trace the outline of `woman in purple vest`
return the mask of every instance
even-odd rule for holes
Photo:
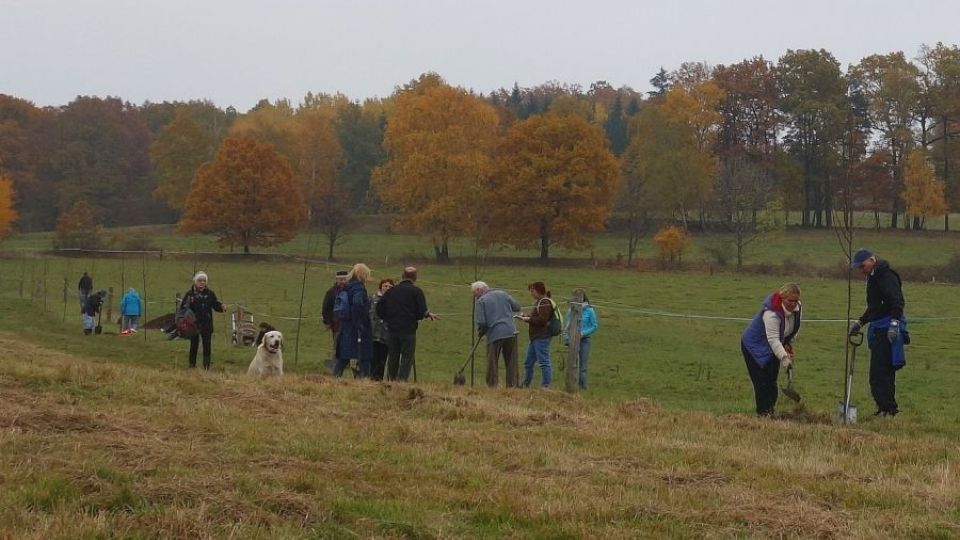
[[[793,363],[793,350],[791,344],[799,331],[801,319],[800,288],[796,283],[787,283],[766,298],[758,312],[744,331],[741,338],[741,347],[745,362],[755,391],[756,411],[759,416],[772,416],[778,395],[777,382],[780,367],[787,368]]]

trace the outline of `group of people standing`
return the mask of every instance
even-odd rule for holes
[[[499,360],[503,358],[506,387],[530,387],[533,381],[535,366],[540,368],[542,387],[550,387],[552,380],[551,343],[554,336],[551,327],[551,320],[560,320],[556,305],[544,283],[539,281],[529,284],[528,290],[534,302],[529,312],[524,313],[518,301],[505,291],[491,288],[483,281],[476,281],[471,286],[475,299],[474,317],[479,338],[486,338],[487,345],[486,384],[490,387],[497,387],[499,379]],[[598,328],[596,313],[583,289],[576,289],[573,294],[583,297],[583,306],[580,324],[580,344],[578,352],[579,386],[581,390],[586,390],[591,337]],[[521,384],[519,376],[517,320],[527,323],[529,340],[524,363],[524,376]],[[565,343],[569,342],[570,311],[564,319],[563,338]]]
[[[860,334],[865,326],[869,325],[866,334],[868,345],[871,353],[869,375],[870,391],[877,406],[876,417],[891,417],[901,412],[895,396],[896,372],[906,364],[904,346],[910,342],[904,310],[905,304],[900,277],[885,260],[878,259],[871,250],[862,248],[851,256],[850,269],[858,270],[865,280],[867,307],[861,316],[850,324],[847,334],[852,337]],[[755,393],[756,413],[760,416],[772,416],[778,395],[777,381],[780,368],[790,369],[794,361],[793,344],[800,330],[802,315],[800,299],[801,289],[796,283],[787,283],[768,296],[755,316],[741,335],[741,349]]]
[[[439,320],[438,316],[428,309],[424,293],[416,284],[417,272],[416,267],[405,267],[399,283],[390,278],[382,278],[374,295],[368,295],[365,284],[371,279],[370,269],[365,264],[356,264],[349,272],[337,271],[335,282],[325,294],[322,310],[322,322],[331,332],[334,345],[333,374],[339,378],[352,361],[356,360],[355,376],[364,378],[408,381],[412,371],[416,379],[416,334],[420,320]],[[503,358],[506,387],[529,387],[533,382],[535,366],[540,368],[542,387],[549,387],[552,381],[551,342],[554,336],[551,330],[551,319],[560,319],[556,305],[543,282],[530,283],[528,289],[534,301],[532,308],[525,314],[519,304],[508,292],[491,288],[479,280],[471,285],[475,299],[475,319],[479,339],[487,337],[487,361],[486,382],[489,387],[497,387],[499,379],[499,358]],[[586,389],[591,336],[597,330],[597,317],[584,291],[576,291],[584,297],[579,354],[579,384],[581,389]],[[527,348],[522,384],[519,377],[517,320],[528,323],[530,341]],[[565,342],[568,335],[568,328],[564,328]]]
[[[364,264],[358,263],[348,272],[338,271],[334,285],[325,294],[322,307],[322,322],[331,331],[334,345],[333,356],[333,375],[340,377],[352,360],[356,360],[356,375],[365,378],[408,381],[412,372],[416,376],[416,334],[421,320],[439,320],[438,316],[428,309],[424,293],[416,284],[418,276],[417,269],[411,266],[404,268],[399,283],[390,278],[381,279],[375,294],[369,297],[365,284],[371,279],[371,270]]]

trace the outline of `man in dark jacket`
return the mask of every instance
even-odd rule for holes
[[[851,323],[849,330],[850,336],[858,333],[865,324],[870,324],[867,334],[868,342],[871,351],[870,382],[871,392],[878,408],[875,416],[893,416],[900,412],[895,397],[895,371],[904,365],[903,345],[909,342],[903,313],[905,304],[900,277],[885,260],[878,260],[870,250],[860,249],[854,255],[851,261],[851,268],[858,269],[866,278],[867,308],[858,320]]]
[[[419,321],[423,319],[437,320],[440,318],[428,310],[423,291],[415,285],[417,271],[415,267],[405,267],[400,283],[388,290],[377,304],[376,313],[385,323],[389,332],[387,371],[388,380],[408,380],[411,369],[415,366],[416,333]]]
[[[335,283],[327,291],[324,297],[322,305],[322,324],[331,331],[334,345],[336,342],[336,336],[340,325],[333,313],[336,295],[347,283],[348,272],[342,270],[335,273]]]
[[[86,272],[84,272],[78,283],[78,296],[82,311],[88,298],[92,290],[93,284],[91,276]]]
[[[85,336],[93,333],[94,328],[98,315],[101,311],[102,305],[107,294],[107,290],[101,290],[86,297],[82,311],[82,317],[84,332]]]

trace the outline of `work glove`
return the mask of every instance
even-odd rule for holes
[[[857,334],[861,331],[862,325],[859,321],[854,321],[850,323],[848,331],[848,336],[853,336]]]
[[[887,333],[887,338],[891,344],[895,343],[898,338],[900,333],[899,321],[893,320],[888,328]]]
[[[478,338],[481,338],[485,336],[487,332],[487,328],[485,326],[483,327],[479,327],[478,330]]]
[[[791,356],[787,355],[780,360],[780,364],[781,368],[785,369],[789,369],[792,365],[793,364],[793,360]]]

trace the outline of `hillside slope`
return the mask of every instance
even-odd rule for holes
[[[822,537],[864,538],[953,537],[960,535],[960,453],[956,441],[930,436],[898,437],[895,418],[880,431],[826,424],[670,411],[642,399],[615,405],[595,403],[557,392],[488,390],[420,385],[366,383],[315,376],[253,381],[241,376],[136,366],[80,358],[21,341],[10,334],[0,334],[0,346],[8,352],[0,363],[0,538],[451,538]]]

